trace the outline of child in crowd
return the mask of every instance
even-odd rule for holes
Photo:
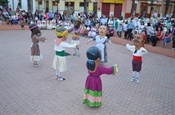
[[[133,41],[134,43],[134,45],[132,45],[126,44],[126,48],[129,50],[133,52],[132,66],[133,74],[132,72],[132,77],[131,81],[136,81],[136,83],[139,83],[139,74],[141,70],[142,64],[142,56],[147,53],[147,50],[144,48],[143,47],[144,40],[142,35],[138,34],[137,33],[134,37]]]
[[[169,31],[167,30],[165,34],[163,36],[163,47],[165,47],[167,43],[169,43],[171,40]]]
[[[117,33],[118,37],[122,38],[120,37],[122,37],[123,26],[121,22],[119,26],[117,29]]]
[[[43,42],[47,39],[45,37],[41,37],[41,32],[37,25],[34,23],[30,25],[29,28],[31,31],[32,44],[31,47],[31,61],[33,61],[34,66],[39,66],[40,64],[39,65],[40,57],[40,52],[39,43],[40,41]]]
[[[57,27],[56,30],[56,34],[57,38],[55,40],[54,48],[55,52],[55,56],[54,57],[52,66],[56,71],[56,76],[58,80],[65,80],[65,78],[61,76],[61,73],[59,72],[63,72],[66,71],[66,63],[65,52],[65,48],[76,48],[76,44],[72,44],[72,45],[65,42],[67,38],[68,32],[66,28],[62,27]]]
[[[142,31],[141,34],[144,40],[143,44],[143,48],[145,43],[146,43],[147,39],[146,32],[144,31]]]
[[[86,54],[88,59],[86,65],[88,70],[88,74],[89,74],[86,80],[84,92],[84,96],[83,103],[86,104],[91,107],[100,107],[102,104],[102,82],[100,76],[103,74],[111,74],[116,75],[117,72],[118,74],[118,67],[115,65],[111,67],[107,68],[103,66],[100,65],[100,61],[101,55],[99,49],[96,47],[91,47],[87,50]]]
[[[110,40],[108,39],[106,35],[107,33],[107,26],[103,25],[102,24],[99,28],[99,35],[96,36],[96,37],[89,40],[88,40],[87,44],[88,43],[91,41],[96,41],[96,47],[99,48],[100,52],[101,50],[101,62],[102,64],[107,62],[107,52],[106,48],[107,50],[106,43],[106,42],[110,42],[112,44]]]

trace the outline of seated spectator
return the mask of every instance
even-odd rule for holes
[[[98,29],[97,29],[95,25],[92,27],[91,28],[88,34],[89,39],[90,38],[94,38],[97,34]]]
[[[142,35],[144,40],[143,47],[144,47],[145,42],[146,44],[147,39],[146,32],[144,31],[142,31],[141,34]]]
[[[109,40],[111,36],[112,37],[114,34],[114,30],[113,26],[110,26],[108,30],[108,32],[106,36],[108,37]]]
[[[91,28],[89,26],[85,28],[84,32],[84,36],[88,36],[88,34]]]
[[[162,30],[164,30],[160,27],[158,27],[157,30],[157,36],[158,40],[162,40],[163,34]]]
[[[16,13],[12,16],[11,15],[12,22],[11,20],[12,25],[18,25],[18,17]]]

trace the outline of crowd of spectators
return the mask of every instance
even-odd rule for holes
[[[145,43],[152,43],[152,46],[156,46],[156,44],[158,40],[162,40],[163,42],[162,47],[166,46],[167,42],[173,41],[172,36],[170,36],[171,32],[172,34],[173,24],[175,24],[175,19],[171,18],[172,17],[160,18],[152,16],[151,18],[133,17],[131,17],[127,19],[121,19],[117,18],[112,15],[108,17],[102,14],[100,18],[96,15],[92,13],[86,13],[82,12],[78,13],[70,12],[72,13],[68,16],[67,12],[59,13],[58,11],[54,12],[45,12],[37,10],[36,10],[34,14],[29,10],[29,11],[20,10],[20,8],[17,8],[16,11],[13,11],[9,8],[8,10],[4,8],[5,9],[0,9],[0,20],[6,21],[6,25],[16,25],[21,24],[19,25],[29,24],[32,22],[38,23],[40,21],[44,21],[42,20],[49,21],[49,22],[53,20],[56,22],[56,25],[60,25],[62,22],[62,25],[66,26],[68,26],[63,24],[70,23],[70,24],[67,25],[71,25],[74,21],[76,18],[80,19],[82,23],[82,27],[81,34],[86,36],[90,38],[95,37],[98,33],[98,29],[99,25],[106,25],[108,28],[108,32],[107,37],[109,38],[115,34],[115,31],[118,37],[130,40],[132,40],[134,34],[138,33],[143,35],[145,40]]]

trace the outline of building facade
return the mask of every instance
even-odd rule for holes
[[[83,12],[84,12],[84,0],[60,0],[59,4],[58,2],[57,4],[57,0],[35,0],[35,8],[39,10],[42,10],[46,12],[50,11],[54,12],[58,10],[61,13],[66,10],[71,10],[76,12],[74,13]],[[96,14],[97,10],[97,0],[87,0],[88,2],[87,7],[88,5],[88,11],[91,12],[95,12]]]
[[[30,10],[34,12],[35,12],[36,8],[35,9],[36,4],[35,6],[36,0],[9,0],[9,4],[8,2],[9,6],[9,8],[11,8],[13,10],[17,10],[15,9],[19,8],[26,11]]]
[[[158,18],[160,16],[164,16],[165,10],[166,0],[135,0],[134,5],[134,12],[135,14],[133,15],[138,16],[144,16],[149,18],[152,14],[157,14]],[[131,9],[133,0],[125,0],[124,6],[123,8],[125,9],[123,9],[125,12],[125,17],[127,18],[131,16]],[[170,3],[168,7],[168,14],[172,14],[175,13],[175,0],[170,0]]]
[[[149,17],[154,13],[158,15],[156,16],[164,16],[165,10],[166,0],[87,0],[88,11],[97,14],[99,18],[102,14],[103,14],[107,16],[108,17],[112,15],[115,17],[119,18],[121,16],[127,18],[131,16],[131,9],[133,1],[135,1],[134,4],[134,15],[137,16],[142,16]],[[84,0],[60,0],[59,4],[58,2],[57,4],[57,0],[9,0],[9,7],[13,9],[14,10],[16,10],[17,7],[19,7],[23,10],[27,11],[30,10],[34,13],[37,10],[41,10],[45,12],[51,11],[54,12],[58,10],[61,13],[66,10],[69,11],[75,11],[75,13],[84,12]],[[175,0],[170,0],[170,3],[168,9],[168,14],[174,14],[175,17]]]
[[[120,18],[119,17],[124,15],[123,9],[125,0],[98,0],[98,16],[101,16],[102,14],[107,16],[108,17],[112,15],[112,16],[116,17]]]

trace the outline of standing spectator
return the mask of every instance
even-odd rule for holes
[[[71,17],[71,22],[73,23],[75,19],[75,15],[74,12],[72,12]]]
[[[122,22],[117,29],[117,33],[118,37],[120,37],[121,39],[122,35],[123,27]]]
[[[103,25],[107,25],[108,17],[107,19],[105,15],[104,14],[100,20],[100,24]]]
[[[117,30],[118,26],[118,21],[116,17],[114,20],[114,29]]]
[[[20,12],[18,18],[18,19],[20,26],[23,21],[23,17],[22,12]]]
[[[134,25],[132,20],[128,23],[127,27],[127,31],[125,35],[125,38],[131,40],[132,38],[132,30],[134,29]]]
[[[146,43],[148,43],[152,40],[151,39],[150,33],[151,25],[150,23],[147,23],[146,30],[147,39]]]
[[[127,28],[128,21],[124,22],[126,21],[123,21],[123,28],[124,36],[126,36]],[[126,38],[127,37],[123,38],[126,39]]]
[[[171,32],[172,40],[172,50],[175,50],[175,22],[173,25],[172,34]]]
[[[48,16],[50,22],[52,20],[54,16],[52,12],[50,12],[49,11]]]
[[[114,24],[114,20],[112,16],[108,19],[107,26],[113,26]]]
[[[154,27],[152,27],[149,31],[151,39],[152,45],[152,46],[156,46],[157,41],[156,28]]]

